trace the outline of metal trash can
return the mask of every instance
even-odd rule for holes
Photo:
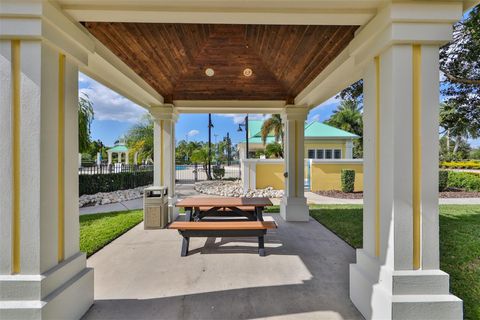
[[[164,186],[153,186],[144,189],[144,229],[153,229],[164,228],[168,222],[168,188]]]

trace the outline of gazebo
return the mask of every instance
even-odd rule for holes
[[[366,319],[462,319],[462,301],[449,293],[449,275],[439,269],[438,162],[439,48],[452,38],[452,25],[477,1],[467,0],[432,1],[350,0],[194,1],[146,0],[113,2],[109,0],[74,0],[30,1],[2,0],[0,7],[0,188],[0,300],[0,318],[46,318],[79,319],[93,303],[93,269],[86,267],[86,254],[79,252],[78,157],[77,107],[78,103],[78,71],[82,72],[144,107],[154,117],[154,184],[168,186],[170,220],[176,219],[175,160],[175,124],[179,113],[280,113],[285,127],[285,190],[281,205],[281,217],[288,223],[309,222],[309,213],[304,192],[304,123],[309,111],[359,79],[364,83],[364,187],[363,248],[357,251],[356,263],[350,265],[350,298]]]
[[[122,155],[126,156],[125,157],[125,164],[129,164],[129,150],[125,143],[122,141],[118,141],[120,142],[115,143],[115,146],[107,150],[108,158],[108,165],[111,165],[112,163],[113,154],[117,154],[118,158],[117,163],[122,163]]]

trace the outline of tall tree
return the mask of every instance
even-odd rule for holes
[[[453,153],[456,154],[463,139],[475,139],[480,137],[480,112],[478,115],[479,118],[471,119],[469,108],[456,105],[456,101],[454,99],[442,104],[440,110],[440,126],[444,129],[444,133],[446,133],[447,139],[453,138],[455,142]],[[480,108],[477,108],[477,114],[480,109]]]
[[[90,146],[91,140],[90,136],[91,132],[91,124],[94,118],[94,114],[93,105],[89,98],[87,94],[83,93],[79,96],[78,109],[78,132],[79,152],[82,153],[88,152]]]
[[[126,143],[131,152],[132,156],[136,152],[138,152],[140,162],[141,160],[153,161],[154,147],[154,136],[154,123],[152,118],[147,114],[136,124],[129,130],[125,136]]]
[[[263,122],[261,129],[261,135],[264,146],[266,143],[267,138],[272,132],[273,134],[276,142],[282,141],[283,144],[283,127],[281,117],[279,114],[272,114],[272,116]]]
[[[354,141],[354,157],[359,158],[363,156],[363,120],[361,108],[355,100],[349,99],[351,100],[343,100],[338,107],[333,113],[330,118],[325,121],[325,123],[332,126],[349,132],[357,135],[361,138]]]

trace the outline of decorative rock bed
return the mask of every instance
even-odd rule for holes
[[[240,180],[233,181],[213,180],[211,181],[204,181],[195,183],[195,190],[201,193],[212,195],[224,196],[231,197],[257,197],[280,198],[283,196],[283,190],[275,190],[271,187],[264,189],[247,190],[249,192],[243,192],[243,186]]]
[[[79,207],[92,206],[102,205],[136,199],[143,197],[143,189],[149,186],[144,186],[131,189],[123,190],[119,190],[112,192],[102,192],[91,195],[84,195],[80,196],[79,201]]]

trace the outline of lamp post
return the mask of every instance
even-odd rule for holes
[[[246,159],[250,158],[249,157],[249,143],[248,138],[249,140],[248,131],[248,113],[245,118],[245,123],[243,124],[239,124],[238,130],[236,131],[241,132],[242,132],[242,126],[245,127],[246,145]]]
[[[211,118],[211,114],[209,112],[208,125],[208,169],[207,167],[208,173],[208,177],[210,180],[211,176],[211,129],[213,126]]]

